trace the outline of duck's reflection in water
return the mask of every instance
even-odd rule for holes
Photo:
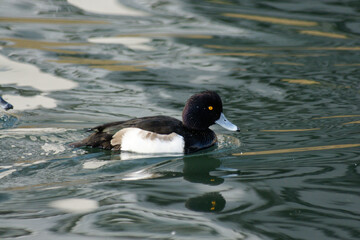
[[[221,164],[220,160],[212,157],[206,156],[200,156],[196,157],[186,158],[184,160],[183,175],[184,179],[190,182],[207,184],[208,185],[219,185],[223,183],[224,179],[220,177],[214,176],[213,177],[210,173],[220,167]]]
[[[187,157],[183,158],[183,167],[182,172],[176,171],[157,171],[153,172],[152,176],[157,176],[157,178],[166,178],[183,177],[186,181],[194,183],[199,183],[207,185],[214,186],[220,185],[224,182],[224,178],[217,176],[212,175],[213,172],[221,171],[221,162],[219,159],[206,155],[201,156],[195,156]],[[218,192],[209,192],[187,199],[184,206],[190,210],[201,212],[218,212],[223,210],[226,204],[225,198]]]
[[[223,178],[211,175],[211,172],[215,170],[220,167],[221,163],[219,159],[207,156],[201,156],[192,158],[194,157],[184,159],[183,176],[186,181],[197,183],[201,183],[214,186],[222,184],[225,180]],[[191,210],[199,212],[218,212],[223,210],[226,204],[226,200],[224,198],[220,193],[216,192],[210,192],[194,197],[190,198],[185,202],[185,207]]]
[[[206,193],[200,196],[194,197],[187,200],[185,204],[186,208],[187,208],[194,211],[201,212],[219,212],[223,210],[226,204],[226,200],[224,198],[220,193],[216,192],[209,192],[211,193]]]
[[[236,169],[226,169],[221,167],[221,161],[217,158],[206,154],[204,155],[184,156],[181,162],[179,158],[158,163],[144,169],[129,173],[122,178],[122,180],[129,181],[145,179],[159,179],[182,178],[188,182],[206,185],[208,189],[203,192],[204,188],[200,187],[202,189],[200,194],[187,199],[185,202],[185,207],[192,211],[205,212],[218,212],[223,210],[226,205],[225,197],[220,193],[219,188],[215,189],[213,187],[218,186],[224,183],[226,177],[229,176],[239,175],[240,171]],[[193,188],[198,188],[198,185],[194,185]]]

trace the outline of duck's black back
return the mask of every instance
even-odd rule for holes
[[[169,134],[178,130],[183,127],[182,122],[174,118],[166,116],[150,116],[152,117],[135,118],[130,120],[108,123],[91,129],[100,132],[106,132],[113,135],[118,131],[124,128],[130,128],[130,127],[143,129],[144,130],[154,132],[160,134]]]

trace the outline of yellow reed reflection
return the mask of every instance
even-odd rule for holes
[[[129,71],[134,72],[145,71],[147,70],[143,68],[144,66],[123,65],[124,62],[115,60],[99,59],[80,58],[74,57],[60,57],[60,59],[56,60],[49,60],[52,62],[62,63],[69,64],[88,65],[92,68],[99,68],[111,71]],[[130,62],[133,63],[137,63],[135,62]]]
[[[197,56],[234,56],[253,57],[294,57],[298,58],[311,57],[315,57],[326,56],[329,54],[270,54],[264,53],[244,52],[221,52],[219,53],[208,53],[196,55]]]
[[[333,65],[339,67],[346,66],[360,66],[360,63],[351,63],[349,64],[335,64]]]
[[[61,57],[57,60],[50,60],[51,62],[64,63],[80,64],[80,65],[84,64],[85,65],[98,65],[111,64],[115,64],[119,63],[119,62],[115,60],[97,59],[93,59],[76,57]]]
[[[207,44],[203,46],[207,48],[217,49],[230,50],[251,51],[261,51],[265,50],[270,51],[360,51],[360,46],[347,46],[327,47],[328,46],[322,47],[318,46],[310,47],[246,47],[217,45],[216,45]]]
[[[281,149],[275,150],[257,151],[253,152],[237,153],[231,154],[234,156],[246,156],[263,155],[276,154],[289,153],[293,153],[311,151],[330,150],[335,149],[352,148],[356,147],[360,147],[360,144],[342,144],[338,145],[334,145],[320,146],[309,147],[297,148]]]
[[[297,84],[308,85],[320,84],[320,82],[312,80],[302,79],[283,79],[280,81],[284,81],[285,82]]]
[[[305,65],[301,63],[287,62],[273,62],[273,64],[278,65],[282,65],[297,66],[303,66]]]
[[[257,53],[241,52],[242,53],[236,52],[231,52],[227,53],[206,53],[202,55],[209,56],[237,56],[254,57],[268,57],[269,55],[270,54]]]
[[[318,25],[318,23],[313,21],[308,21],[291,19],[283,18],[271,17],[256,15],[245,14],[231,13],[224,13],[223,16],[236,18],[240,18],[249,20],[253,20],[262,22],[266,22],[274,24],[290,25],[294,26],[298,26],[309,27]]]
[[[145,66],[141,66],[123,65],[92,65],[89,67],[96,68],[100,68],[111,71],[126,71],[135,72],[148,71],[144,68],[141,68]]]
[[[360,124],[360,119],[359,121],[355,121],[344,123],[343,124],[343,125],[354,124]]]
[[[66,54],[81,54],[82,52],[70,50],[58,49],[59,47],[74,46],[79,46],[90,45],[87,43],[78,43],[70,42],[72,43],[60,42],[52,42],[40,41],[24,39],[14,38],[0,38],[0,40],[9,41],[15,43],[11,45],[6,45],[2,47],[14,48],[18,48],[35,49],[53,52],[56,52]]]
[[[300,32],[301,34],[305,34],[315,36],[323,37],[336,38],[347,39],[348,37],[346,35],[333,33],[319,31],[313,30],[301,30]]]
[[[360,51],[360,47],[358,46],[340,46],[336,47],[305,47],[304,50],[313,50],[318,51],[316,50],[323,51]]]
[[[59,47],[76,46],[83,46],[93,44],[91,43],[77,43],[51,42],[30,40],[26,39],[8,38],[2,38],[1,40],[13,42],[15,44],[3,46],[3,47],[34,49],[46,51],[55,52],[66,54],[83,54],[83,52],[76,51],[70,50],[58,49]],[[48,60],[51,62],[64,63],[68,63],[84,65],[89,65],[93,68],[98,68],[105,69],[111,71],[130,71],[132,72],[147,71],[141,66],[123,65],[124,62],[119,61],[115,60],[97,59],[93,59],[76,57],[61,57],[57,60]]]
[[[216,4],[229,5],[233,5],[231,2],[222,0],[208,0],[208,2]]]
[[[313,128],[311,129],[289,129],[273,130],[259,130],[262,132],[272,132],[279,133],[294,132],[299,132],[312,131],[316,131],[321,129],[319,128]]]
[[[198,39],[212,39],[213,37],[212,35],[194,34],[190,34],[182,33],[184,34],[178,33],[137,33],[135,34],[128,34],[118,35],[115,37],[148,37],[152,38],[169,37],[181,38]]]
[[[360,117],[360,115],[337,115],[335,116],[330,116],[322,117],[312,118],[315,119],[325,119],[340,118],[349,118],[356,117]]]

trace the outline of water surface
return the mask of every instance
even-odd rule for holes
[[[104,1],[58,0],[46,1],[2,0],[0,11],[0,89],[2,97],[14,105],[14,110],[0,113],[0,239],[7,239],[162,239],[357,239],[360,234],[359,175],[360,152],[359,65],[360,5],[358,1],[236,1],[232,0],[176,1]],[[72,149],[67,145],[88,135],[85,129],[103,123],[144,116],[162,114],[180,118],[183,106],[189,95],[206,89],[215,90],[222,96],[226,116],[243,130],[239,133],[228,132],[216,126],[212,127],[219,137],[219,143],[216,147],[188,156],[149,156],[118,153],[94,149]]]

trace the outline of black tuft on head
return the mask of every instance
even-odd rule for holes
[[[219,119],[222,112],[222,102],[220,96],[216,92],[212,91],[205,91],[194,95],[189,98],[183,110],[182,116],[183,124],[188,128],[198,130],[204,130],[215,123],[215,121]]]

